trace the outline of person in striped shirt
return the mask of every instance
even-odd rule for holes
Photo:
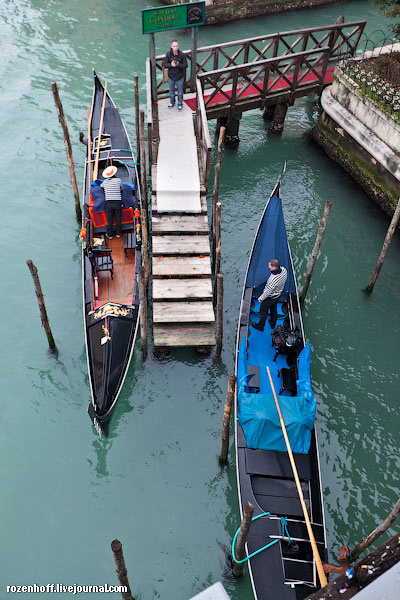
[[[116,237],[120,239],[121,233],[122,199],[121,192],[123,188],[122,180],[114,175],[117,173],[117,166],[109,166],[102,173],[104,180],[101,184],[101,186],[104,190],[105,194],[106,207],[107,225],[107,230],[106,235],[108,239],[113,240],[113,220],[115,215],[116,227]]]
[[[272,329],[274,329],[276,325],[277,315],[277,303],[283,291],[287,278],[287,271],[285,267],[281,267],[278,259],[271,259],[268,264],[268,267],[271,273],[265,285],[263,293],[259,296],[258,300],[260,303],[260,318],[258,323],[252,322],[252,326],[258,330],[263,331],[267,317],[268,312],[270,309],[270,318],[269,322]]]

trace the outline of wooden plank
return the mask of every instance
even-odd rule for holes
[[[215,345],[214,324],[192,325],[178,325],[180,326],[154,324],[153,331],[154,345],[157,346],[181,347],[190,346],[210,346]]]
[[[164,215],[153,215],[152,220],[152,228],[153,234],[168,233],[201,233],[208,234],[208,221],[206,215],[170,215],[166,214]]]
[[[152,236],[152,243],[153,255],[157,254],[162,255],[170,254],[175,255],[183,254],[208,255],[210,251],[209,239],[208,236],[198,235],[199,236],[181,235],[173,236],[163,235],[161,236]]]
[[[212,299],[212,292],[211,279],[155,279],[153,282],[153,301],[162,300],[189,299]]]
[[[162,257],[153,256],[152,269],[153,277],[168,276],[175,276],[179,277],[186,276],[198,276],[211,275],[211,266],[209,256],[199,257],[201,256],[186,256]]]
[[[207,302],[155,302],[153,306],[153,323],[203,323],[213,323],[215,319],[212,301]]]

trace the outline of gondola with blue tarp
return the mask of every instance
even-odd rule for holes
[[[235,410],[236,457],[240,510],[247,501],[256,507],[247,542],[249,571],[256,600],[299,600],[307,597],[320,587],[313,553],[267,370],[269,368],[273,385],[278,395],[280,407],[299,476],[302,491],[321,559],[326,561],[326,538],[317,441],[314,423],[316,408],[310,377],[310,347],[305,341],[294,270],[286,232],[280,196],[280,178],[266,205],[256,233],[245,278],[238,324],[236,355],[236,374],[237,378]],[[269,275],[268,266],[270,259],[277,259],[287,272],[287,279],[277,304],[277,319],[272,329],[267,319],[262,331],[256,328],[260,318],[260,298]]]

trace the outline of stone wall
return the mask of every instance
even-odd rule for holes
[[[304,8],[312,8],[318,6],[338,2],[341,0],[227,0],[206,0],[206,24],[215,24],[227,22],[235,20],[288,11]],[[167,4],[179,4],[182,0],[162,0]]]
[[[382,111],[368,98],[363,94],[356,84],[337,67],[335,71],[333,84],[324,90],[321,97],[323,113],[313,131],[313,136],[322,146],[330,157],[343,166],[388,215],[392,216],[400,193],[400,126],[387,114]]]

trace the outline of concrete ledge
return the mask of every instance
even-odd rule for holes
[[[398,154],[400,147],[400,124],[395,121],[391,116],[382,110],[370,99],[362,92],[358,85],[339,68],[337,67],[335,71],[334,81],[329,89],[331,95],[339,104],[343,108],[353,115],[379,138],[390,147],[394,154]],[[396,162],[398,162],[400,157],[396,156]]]
[[[383,142],[372,130],[367,127],[353,114],[335,99],[332,95],[331,88],[326,88],[322,94],[321,99],[321,104],[324,111],[358,143],[378,162],[382,165],[400,182],[400,167],[399,158],[388,145]]]

